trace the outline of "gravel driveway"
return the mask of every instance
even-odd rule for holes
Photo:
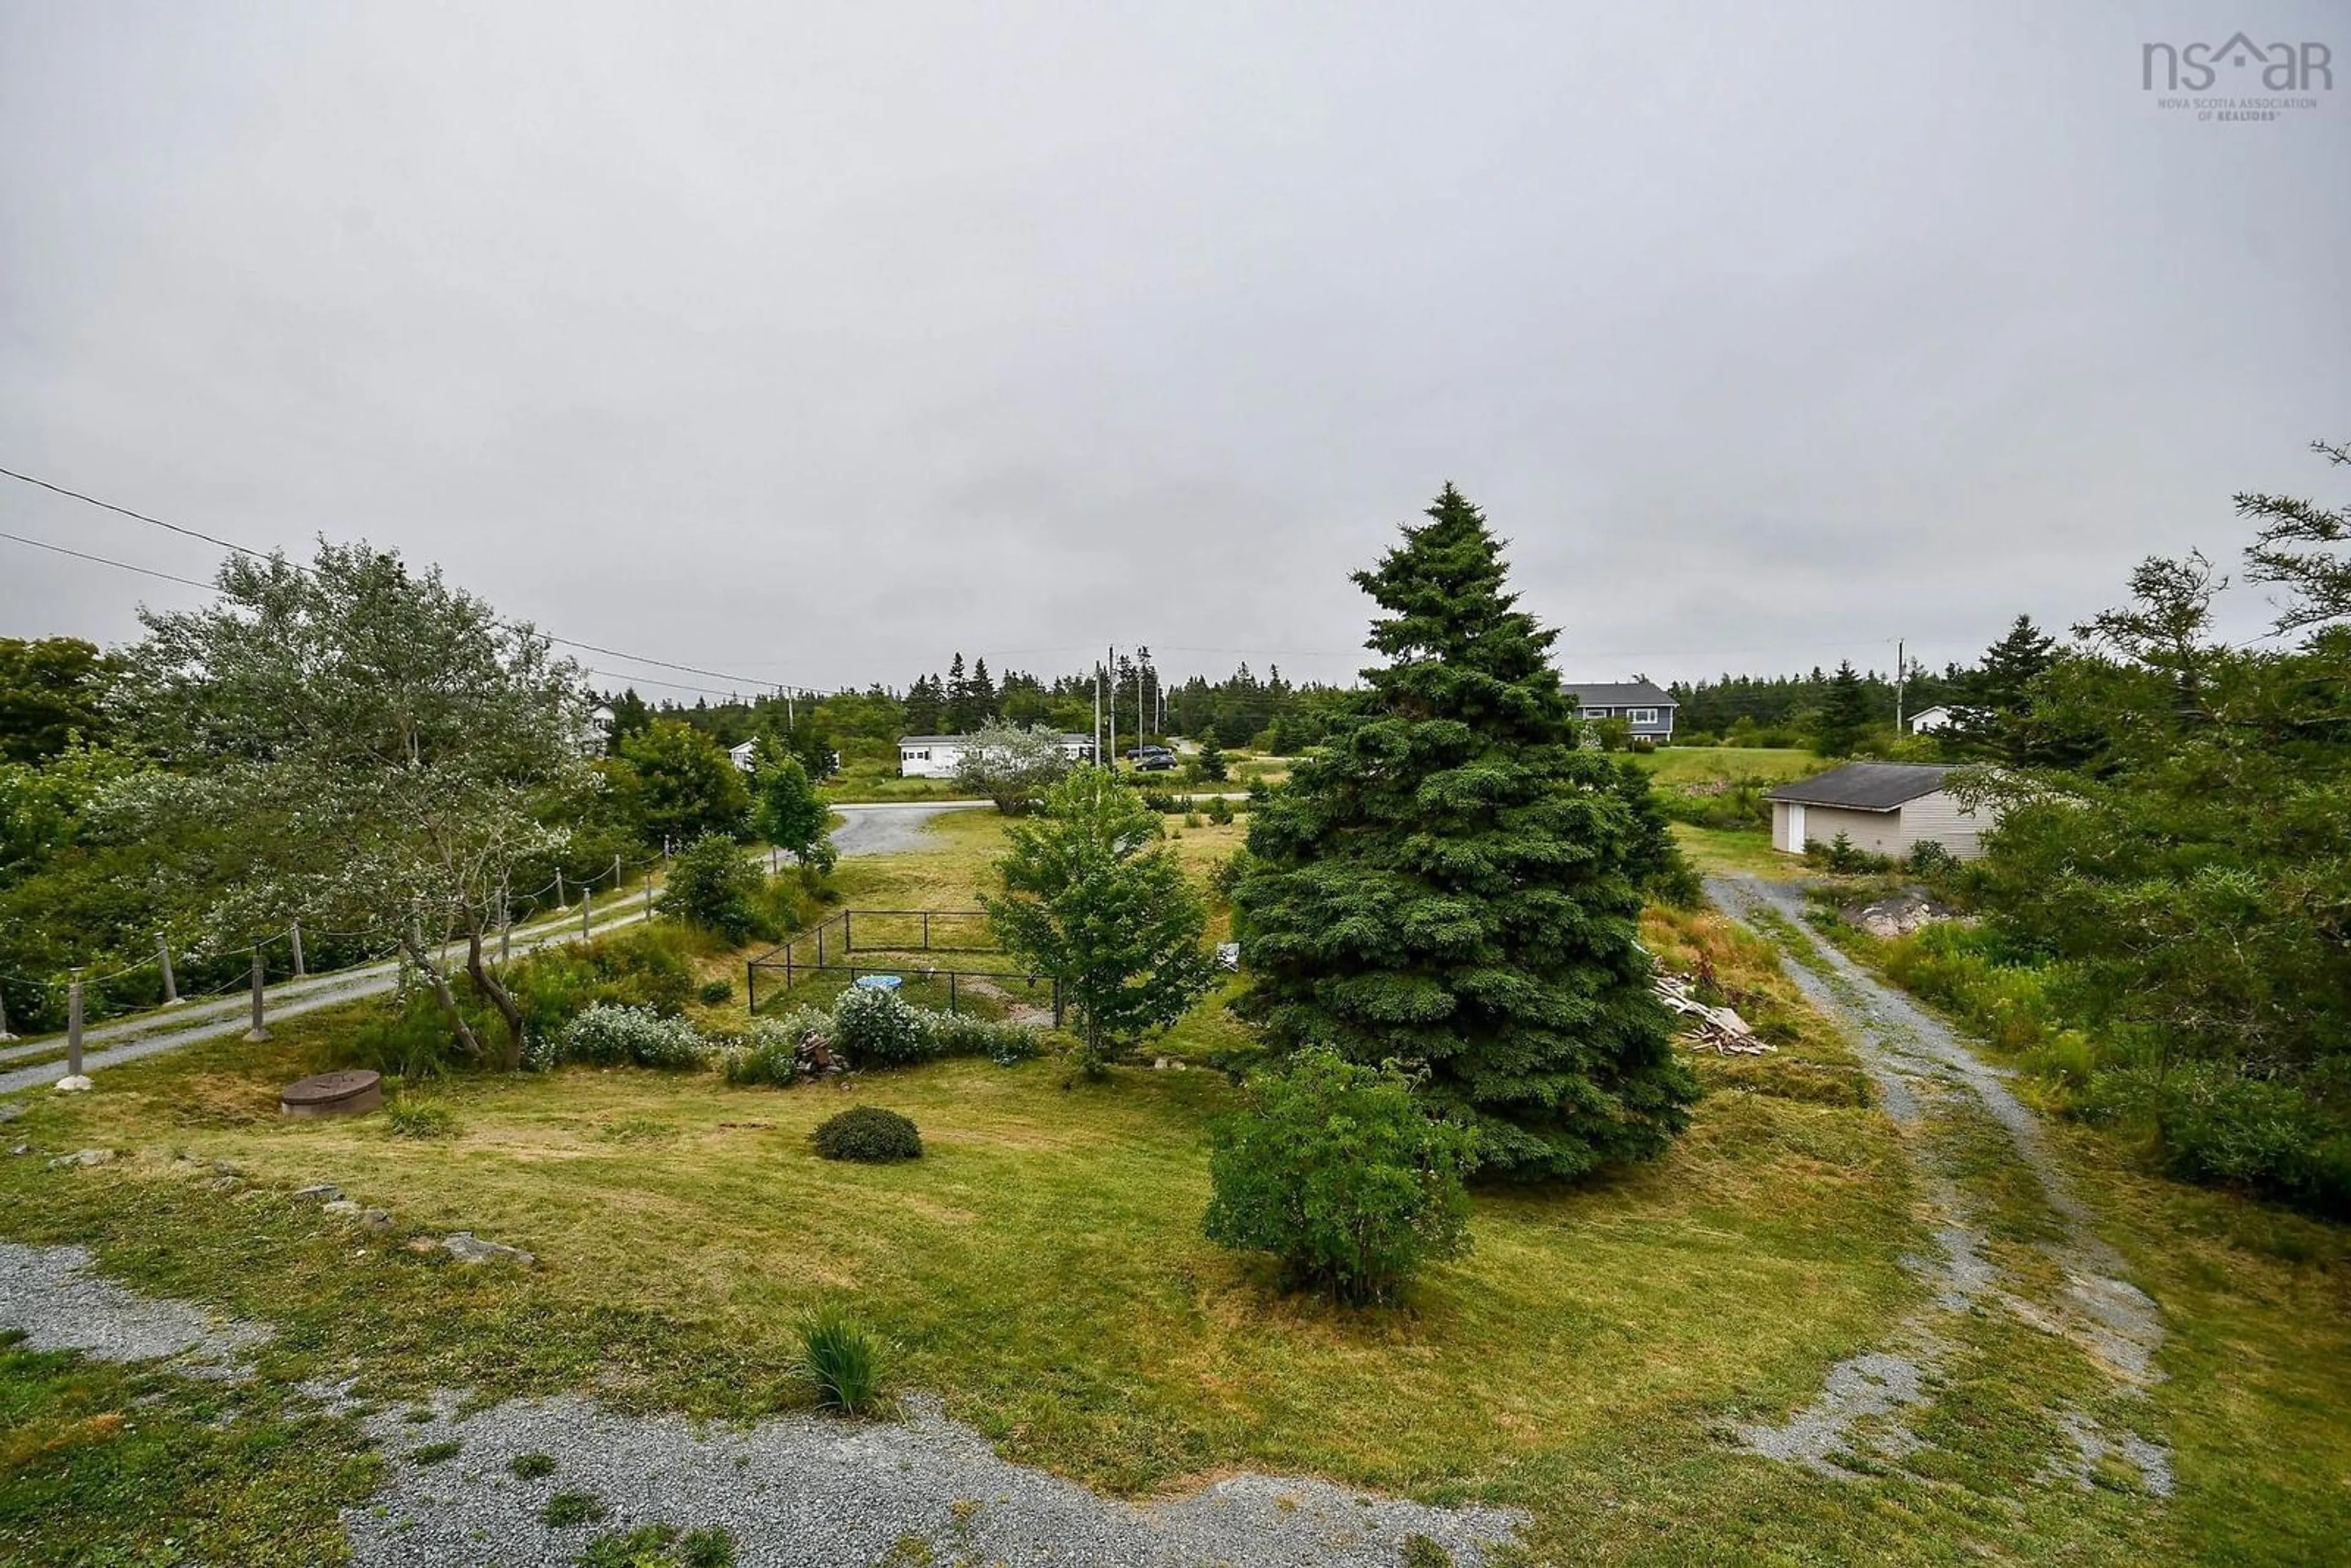
[[[361,1417],[389,1461],[384,1487],[342,1520],[361,1568],[445,1568],[495,1562],[503,1568],[568,1568],[600,1536],[652,1526],[727,1531],[741,1568],[839,1568],[976,1562],[1021,1568],[1397,1568],[1416,1534],[1444,1547],[1458,1568],[1482,1568],[1490,1543],[1510,1539],[1521,1521],[1506,1510],[1429,1507],[1311,1479],[1236,1475],[1180,1497],[1133,1504],[999,1458],[981,1434],[943,1416],[934,1400],[911,1396],[900,1419],[852,1421],[798,1412],[737,1427],[618,1413],[577,1397],[514,1400],[475,1410],[455,1391],[442,1391],[424,1407],[390,1406]],[[0,1244],[0,1328],[26,1329],[35,1348],[72,1348],[106,1360],[158,1361],[190,1375],[231,1375],[266,1327],[218,1321],[189,1304],[142,1298],[97,1276],[83,1249]],[[548,1523],[549,1501],[563,1492],[590,1500],[590,1521]],[[308,1383],[287,1393],[351,1411],[349,1385]]]
[[[945,812],[993,808],[986,800],[909,803],[851,804],[832,808],[843,819],[831,833],[836,852],[842,857],[883,855],[923,848],[925,831],[932,821]]]
[[[1852,1042],[1930,1197],[1937,1256],[1905,1260],[1933,1291],[1928,1305],[1896,1324],[1883,1344],[1827,1369],[1821,1395],[1782,1424],[1741,1427],[1737,1436],[1751,1450],[1843,1479],[1858,1473],[1845,1462],[1865,1451],[1896,1461],[1921,1445],[1912,1429],[1952,1361],[1954,1321],[1967,1312],[1998,1312],[2074,1342],[2125,1396],[2139,1393],[2159,1375],[2154,1363],[2165,1335],[2158,1305],[2128,1280],[2126,1260],[2094,1229],[2094,1217],[2051,1155],[2037,1116],[2008,1088],[2005,1073],[1975,1053],[1949,1027],[1829,944],[1806,934],[1802,885],[1755,878],[1711,878],[1706,887],[1714,903],[1782,951],[1791,980]],[[1937,1146],[1934,1132],[1957,1118],[1980,1116],[1999,1131],[2002,1156],[2028,1171],[2059,1239],[2041,1245],[2064,1281],[2054,1294],[2040,1290],[1993,1263],[1991,1240],[1949,1153]],[[2168,1449],[2136,1431],[2108,1432],[2079,1409],[2061,1405],[2054,1413],[2072,1451],[2051,1456],[2050,1472],[2089,1487],[2101,1457],[2117,1455],[2137,1470],[2143,1495],[2168,1496],[2173,1488]]]

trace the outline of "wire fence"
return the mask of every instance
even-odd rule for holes
[[[763,975],[769,1006],[787,1001],[807,986],[831,983],[834,990],[871,977],[893,976],[903,984],[912,982],[951,1012],[960,1011],[967,998],[974,994],[1050,1009],[1057,1029],[1065,1021],[1065,1002],[1061,981],[1008,965],[985,967],[958,961],[942,965],[931,961],[938,954],[956,959],[1004,953],[983,910],[844,909],[747,962],[746,996],[748,1012],[759,1012]]]

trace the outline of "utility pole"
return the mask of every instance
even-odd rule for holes
[[[1898,739],[1904,729],[1905,684],[1907,675],[1906,642],[1898,639],[1896,679],[1895,683],[1896,703],[1896,727]]]
[[[1110,700],[1107,705],[1109,755],[1109,764],[1114,771],[1117,757],[1115,711],[1116,690],[1114,683],[1115,650],[1113,645],[1107,647],[1103,678],[1109,689]]]
[[[1102,759],[1102,681],[1101,673],[1098,668],[1097,680],[1092,684],[1094,705],[1092,730],[1091,738],[1095,760],[1098,766]]]

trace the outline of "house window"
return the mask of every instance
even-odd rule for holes
[[[1627,715],[1633,724],[1639,726],[1656,726],[1658,721],[1658,710],[1653,707],[1629,709]]]

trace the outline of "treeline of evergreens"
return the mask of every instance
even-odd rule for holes
[[[1119,654],[1115,665],[1046,677],[1019,669],[993,674],[984,656],[968,662],[956,651],[943,674],[920,674],[899,689],[876,683],[861,691],[647,703],[631,688],[606,697],[615,715],[612,747],[648,728],[655,716],[681,718],[727,747],[768,734],[784,741],[812,768],[830,750],[849,758],[879,755],[904,734],[967,734],[993,720],[1091,734],[1100,700],[1124,746],[1132,737],[1204,738],[1211,733],[1227,747],[1262,742],[1276,751],[1291,752],[1320,740],[1344,690],[1322,684],[1293,685],[1273,665],[1261,678],[1245,663],[1219,681],[1195,674],[1176,685],[1165,682],[1147,649]]]
[[[1713,680],[1675,681],[1666,687],[1679,706],[1676,716],[1677,737],[1690,742],[1734,738],[1754,745],[1805,744],[1830,699],[1837,674],[1816,667],[1803,674],[1753,675],[1725,673]],[[1916,665],[1908,669],[1900,695],[1900,711],[1906,719],[1928,707],[1955,703],[1970,676],[1970,667],[1951,664],[1938,674]],[[1897,692],[1892,674],[1873,670],[1856,673],[1870,713],[1892,729],[1896,713]]]

